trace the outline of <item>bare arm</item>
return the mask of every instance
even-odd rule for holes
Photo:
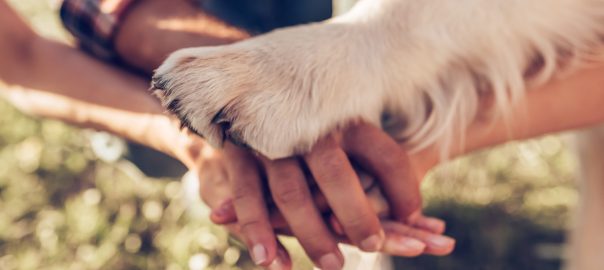
[[[181,48],[203,46],[214,46],[232,43],[246,38],[250,35],[243,30],[231,26],[197,7],[189,0],[147,0],[136,3],[130,10],[116,35],[115,44],[118,54],[129,64],[149,74],[162,63],[169,54]]]
[[[148,145],[177,157],[194,169],[203,158],[198,158],[200,139],[182,134],[169,118],[163,115],[160,106],[144,91],[148,84],[143,80],[103,64],[68,46],[38,37],[12,12],[5,2],[0,1],[0,37],[4,40],[0,44],[0,80],[12,84],[35,90],[11,90],[8,96],[22,108],[40,116],[56,118],[79,125],[103,129],[137,142]],[[517,120],[526,116],[526,121],[519,121],[511,127],[513,134],[520,134],[515,138],[522,138],[534,136],[549,132],[592,124],[602,119],[599,101],[604,89],[602,82],[603,67],[594,71],[584,71],[564,80],[554,82],[543,90],[529,94],[526,102],[534,105],[531,114],[519,109]],[[492,129],[489,121],[478,122],[470,128],[467,148],[459,150],[458,153],[498,143],[509,139],[507,131],[501,127],[501,120],[496,120]],[[414,165],[427,169],[437,163],[433,149],[410,157]],[[546,100],[562,102],[555,106],[547,106]],[[583,96],[573,94],[577,88],[585,88],[582,92]],[[571,116],[578,107],[582,113]],[[203,172],[210,170],[208,166]]]
[[[114,68],[96,60],[70,46],[42,38],[33,32],[12,10],[4,1],[0,1],[0,64],[0,80],[7,84],[21,87],[10,89],[4,93],[13,103],[25,111],[39,116],[55,118],[74,124],[108,131],[175,156],[188,165],[193,165],[192,157],[185,153],[182,143],[191,143],[191,137],[181,133],[173,120],[163,114],[163,110],[156,100],[145,91],[148,87],[148,83],[142,79]]]
[[[500,117],[493,119],[489,118],[476,120],[468,129],[466,133],[466,147],[454,149],[453,156],[459,156],[480,149],[492,146],[513,140],[521,140],[535,137],[551,133],[583,128],[604,123],[604,64],[599,64],[583,69],[567,77],[556,79],[539,88],[528,91],[525,101],[512,108],[508,121]],[[438,163],[438,154],[433,147],[414,155],[419,165],[425,169],[419,171],[426,171]]]
[[[531,91],[527,95],[526,102],[519,104],[510,117],[510,123],[509,132],[507,132],[503,119],[498,119],[490,130],[484,124],[476,123],[470,128],[470,134],[474,135],[476,142],[467,151],[503,142],[512,139],[525,139],[548,133],[586,127],[604,122],[604,64],[589,68],[567,77],[553,81],[542,87]],[[479,130],[474,134],[473,130]]]
[[[0,81],[36,90],[10,90],[8,96],[22,109],[41,116],[55,118],[79,125],[107,130],[128,139],[142,143],[181,158],[183,162],[191,164],[193,157],[186,157],[183,150],[175,150],[174,141],[188,141],[179,132],[170,119],[162,114],[163,110],[155,100],[144,91],[148,87],[145,81],[135,76],[122,72],[93,59],[69,46],[38,37],[10,8],[4,1],[0,1],[0,47]],[[593,68],[582,70],[566,78],[553,81],[539,89],[529,91],[524,106],[516,107],[508,127],[503,119],[478,120],[468,129],[465,149],[456,149],[454,156],[514,139],[525,139],[548,133],[589,126],[604,121],[604,64]],[[426,171],[438,163],[438,152],[431,148],[414,155],[410,158],[419,171]],[[180,7],[178,12],[186,12]],[[133,25],[134,29],[141,26]]]
[[[454,156],[461,155],[479,149],[495,145],[511,140],[525,139],[549,133],[588,126],[604,121],[604,94],[604,64],[593,68],[582,70],[568,77],[553,81],[539,89],[529,91],[524,104],[520,104],[514,109],[507,123],[502,119],[484,119],[478,120],[470,126],[467,133],[466,145],[453,151]],[[159,65],[169,53],[181,48],[193,46],[209,46],[230,43],[250,37],[243,30],[234,28],[193,6],[190,1],[178,0],[174,1],[150,0],[143,5],[134,6],[118,32],[116,43],[118,53],[130,63],[145,71],[149,72]],[[438,162],[437,151],[433,147],[416,155],[417,159],[430,168]]]

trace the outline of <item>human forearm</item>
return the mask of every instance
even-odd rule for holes
[[[11,87],[6,90],[4,94],[11,103],[24,112],[36,116],[59,120],[82,127],[107,131],[135,142],[143,144],[172,155],[177,156],[168,145],[172,144],[157,133],[165,133],[175,128],[169,117],[161,114],[145,113],[125,110],[106,105],[101,105],[93,101],[88,102],[42,90],[36,90],[18,87]],[[122,99],[135,102],[136,96],[126,92]]]
[[[0,68],[0,81],[19,87],[8,87],[4,94],[17,106],[23,110],[35,115],[57,119],[81,126],[108,131],[131,140],[147,145],[177,157],[187,163],[191,163],[193,158],[187,153],[183,153],[186,149],[182,143],[189,143],[189,137],[182,135],[171,119],[163,114],[163,110],[156,100],[146,92],[147,82],[139,78],[104,64],[67,45],[44,39],[33,35],[19,39],[6,39],[0,51],[6,52],[1,57],[3,67],[11,68]],[[22,51],[13,51],[20,46]],[[12,43],[13,48],[5,48]]]
[[[604,122],[604,64],[582,70],[568,77],[557,79],[538,89],[528,91],[525,102],[521,103],[514,107],[510,118],[508,127],[505,121],[502,117],[491,123],[476,123],[469,129],[470,139],[475,140],[466,151],[470,151],[510,140],[525,139],[550,133],[592,126]],[[490,129],[488,125],[493,125]]]
[[[144,91],[149,86],[147,82],[133,75],[120,71],[93,58],[78,50],[67,45],[42,38],[37,37],[29,41],[29,55],[26,61],[18,59],[12,63],[14,71],[12,76],[5,77],[0,73],[0,78],[9,84],[14,84],[31,89],[37,89],[85,102],[136,112],[160,113],[164,110],[158,105],[156,99]],[[143,91],[138,91],[136,100],[125,99],[129,91],[134,89]]]
[[[80,51],[67,45],[40,37],[3,1],[0,1],[0,64],[0,80],[9,85],[13,84],[32,89],[39,89],[78,100],[133,111],[157,113],[163,111],[158,105],[156,99],[145,93],[141,94],[135,102],[121,98],[124,93],[121,89],[148,89],[148,83],[135,76],[126,74],[92,58]]]
[[[519,140],[531,138],[551,133],[593,126],[604,122],[604,64],[599,64],[593,67],[582,69],[567,77],[556,79],[539,88],[528,91],[524,101],[513,106],[507,118],[501,116],[496,118],[486,116],[479,119],[469,126],[466,132],[465,144],[453,149],[452,157],[459,156],[477,150],[513,140]],[[416,161],[421,167],[430,168],[439,163],[439,156],[435,146],[422,151],[414,155]],[[489,111],[483,111],[479,114],[486,115]]]
[[[128,63],[145,72],[149,73],[160,65],[169,54],[181,48],[203,46],[212,46],[230,43],[249,37],[245,31],[229,25],[223,21],[211,15],[193,4],[193,1],[185,0],[146,0],[134,4],[120,26],[115,39],[115,46],[119,56]]]

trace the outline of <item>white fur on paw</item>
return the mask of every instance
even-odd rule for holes
[[[204,137],[213,145],[220,145],[227,139],[249,147],[272,159],[285,157],[306,152],[318,139],[334,129],[359,119],[379,124],[383,104],[380,92],[364,96],[367,91],[378,88],[369,78],[373,77],[365,71],[364,66],[350,62],[352,49],[342,48],[342,43],[346,44],[347,40],[336,40],[335,36],[346,36],[347,27],[326,25],[309,25],[279,31],[232,45],[218,47],[185,49],[175,52],[156,72],[153,85],[164,106],[177,115],[186,126]]]
[[[165,106],[179,116],[183,123],[207,138],[213,145],[220,145],[226,139],[245,144],[270,158],[278,158],[306,152],[321,136],[352,121],[362,120],[381,126],[398,140],[404,141],[416,150],[439,143],[445,157],[454,139],[462,138],[467,126],[475,120],[481,96],[493,96],[497,110],[505,112],[513,102],[522,98],[529,83],[540,84],[550,79],[563,67],[569,67],[574,60],[582,60],[601,45],[604,34],[604,0],[433,0],[411,1],[389,0],[363,0],[350,12],[327,23],[296,27],[278,31],[229,46],[187,49],[176,52],[157,70],[154,83]]]

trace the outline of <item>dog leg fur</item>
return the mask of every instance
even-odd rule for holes
[[[604,35],[604,0],[432,0],[414,1],[392,0],[363,0],[347,13],[326,22],[283,29],[227,46],[185,49],[174,53],[156,72],[154,85],[165,106],[193,130],[206,137],[211,144],[220,145],[226,139],[245,144],[270,158],[278,158],[306,152],[318,139],[334,129],[362,120],[381,126],[398,139],[419,149],[438,142],[445,150],[475,117],[481,96],[492,95],[501,112],[510,107],[509,103],[522,98],[527,85],[544,83],[563,67],[569,67],[574,60],[581,60],[600,44]]]

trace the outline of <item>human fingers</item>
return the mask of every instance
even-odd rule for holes
[[[378,217],[370,205],[358,178],[348,159],[346,154],[339,146],[334,136],[329,136],[319,141],[313,148],[310,153],[304,156],[304,158],[316,182],[344,229],[347,235],[355,245],[366,251],[379,251],[384,241],[384,232],[381,227]]]
[[[210,220],[214,223],[218,225],[224,225],[238,222],[237,216],[234,205],[231,199],[227,199],[222,202],[215,207],[211,209]],[[269,219],[270,223],[275,230],[282,230],[287,228],[288,226],[287,222],[281,213],[281,212],[274,209],[269,209]]]
[[[298,240],[308,255],[316,265],[323,269],[341,269],[343,266],[343,257],[337,246],[337,242],[323,220],[322,216],[315,205],[304,174],[298,160],[293,158],[270,161],[263,158],[263,163],[265,167],[270,190],[274,201],[286,220],[293,234]]]
[[[423,229],[436,234],[443,234],[445,231],[446,227],[446,223],[442,220],[437,218],[424,216],[423,214],[420,214],[415,220],[413,224],[410,224],[414,227],[421,229]]]
[[[293,267],[291,258],[287,250],[280,240],[277,240],[277,247],[276,256],[270,265],[264,267],[269,270],[289,270]],[[224,226],[229,232],[233,237],[240,240],[244,238],[241,233],[241,226],[237,223],[232,223],[224,225]]]
[[[455,246],[455,240],[447,236],[436,234],[430,232],[397,222],[383,222],[382,225],[386,232],[387,238],[393,236],[402,236],[418,240],[425,244],[425,249],[424,253],[434,255],[442,256],[450,254],[453,250]],[[396,253],[397,249],[396,242],[389,242],[384,245],[384,251],[390,253]]]
[[[450,254],[453,250],[455,246],[455,240],[449,237],[427,231],[397,222],[389,221],[384,221],[383,224],[386,234],[384,244],[381,251],[390,255],[408,257],[414,257],[423,254],[428,254],[442,256]],[[336,228],[340,227],[339,222],[333,217],[331,217],[332,226]],[[339,239],[345,243],[350,243],[346,238]]]
[[[434,244],[429,243],[424,243],[428,236],[431,236],[427,230],[424,238],[419,239],[415,238],[415,235],[424,235],[418,231],[422,231],[422,229],[413,228],[413,227],[396,222],[388,221],[383,221],[396,224],[405,227],[386,230],[386,237],[381,251],[390,255],[406,257],[414,257],[423,254],[434,254],[432,253],[442,254],[445,252],[443,247],[434,246]],[[335,216],[331,216],[329,220],[331,227],[338,237],[340,242],[345,243],[351,243],[346,237],[341,224]],[[399,233],[404,230],[405,234]],[[394,227],[395,225],[389,225]]]
[[[354,160],[360,167],[376,177],[382,187],[382,191],[389,203],[391,213],[394,219],[403,222],[413,223],[420,215],[421,205],[421,197],[419,187],[419,182],[416,177],[413,170],[408,156],[389,135],[380,129],[369,124],[359,123],[348,128],[343,135],[343,146],[345,150]]]
[[[277,241],[278,246],[277,247],[276,257],[274,261],[266,268],[269,270],[289,270],[293,268],[291,258],[288,253],[286,248],[284,247],[280,241]]]
[[[254,157],[247,152],[227,142],[224,149],[228,159],[227,170],[229,181],[233,196],[232,200],[235,210],[242,237],[246,243],[250,251],[250,255],[256,264],[267,267],[272,263],[275,258],[277,249],[277,244],[276,237],[270,223],[267,208],[264,199],[264,195],[262,182],[258,168],[258,164],[255,161]]]

